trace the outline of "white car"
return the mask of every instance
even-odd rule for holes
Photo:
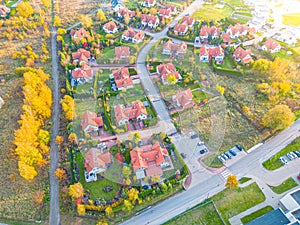
[[[283,164],[287,164],[288,163],[286,159],[283,157],[278,158],[280,159],[280,160]]]

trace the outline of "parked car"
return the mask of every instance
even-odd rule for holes
[[[186,158],[186,154],[184,153],[179,154],[181,155],[184,160]]]
[[[298,157],[300,158],[300,152],[298,151],[294,151],[294,152],[297,156]]]
[[[230,149],[229,152],[231,155],[236,156],[237,154],[234,150]]]
[[[205,153],[209,151],[207,150],[209,149],[205,148],[201,150],[200,149],[200,154],[204,154]]]
[[[288,159],[293,160],[294,158],[294,156],[292,154],[288,153],[286,155]]]
[[[204,144],[204,142],[202,141],[200,141],[196,144],[199,146],[205,145]]]
[[[225,160],[229,159],[224,153],[220,155],[222,156],[220,157],[223,157]]]
[[[280,159],[280,160],[283,164],[287,164],[289,162],[283,157],[278,158]]]
[[[194,139],[199,137],[198,134],[195,134],[191,136],[191,139]]]
[[[230,160],[232,158],[231,154],[228,152],[224,152],[224,153]]]
[[[219,162],[220,160],[223,164],[225,161],[225,160],[222,156],[218,156]]]
[[[290,153],[294,158],[294,159],[298,158],[297,154],[293,153],[295,152],[290,152]]]
[[[235,145],[238,150],[241,151],[243,150],[242,146],[238,144]]]

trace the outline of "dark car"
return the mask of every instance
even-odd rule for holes
[[[194,139],[199,137],[198,134],[195,134],[191,136],[191,139]]]
[[[149,186],[148,185],[144,185],[143,188],[144,190],[148,190],[149,188]]]
[[[179,154],[181,155],[184,160],[186,158],[186,154],[184,153]]]
[[[300,157],[300,152],[298,151],[294,151],[294,155],[295,153],[299,159]]]
[[[238,144],[235,145],[238,150],[241,151],[243,150],[242,146]]]
[[[208,151],[206,147],[205,149],[200,150],[200,154],[203,154],[207,152]]]
[[[236,156],[237,154],[234,150],[230,149],[229,152],[231,155]]]
[[[224,153],[230,160],[232,158],[231,154],[228,153],[230,152],[224,152]]]

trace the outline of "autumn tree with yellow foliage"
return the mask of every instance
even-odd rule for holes
[[[236,176],[231,174],[232,175],[229,175],[226,182],[225,187],[228,188],[232,189],[233,188],[237,188],[239,183]]]
[[[80,198],[82,197],[84,193],[84,189],[81,183],[76,183],[74,184],[69,186],[69,195],[75,199]]]
[[[26,2],[22,1],[22,2],[18,4],[16,8],[17,12],[18,15],[25,18],[29,18],[34,12],[33,8],[32,7],[29,2]]]
[[[76,115],[75,114],[75,104],[74,100],[71,96],[67,95],[65,95],[63,99],[61,101],[62,108],[65,113],[65,115],[66,119],[71,120],[75,119]]]

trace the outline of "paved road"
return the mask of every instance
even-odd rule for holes
[[[59,101],[60,98],[59,93],[59,87],[58,64],[57,50],[56,39],[57,34],[55,26],[54,28],[53,26],[51,35],[52,67],[53,89],[53,101],[52,124],[51,150],[50,151],[50,175],[49,173],[50,179],[50,225],[60,225],[59,193],[58,186],[58,181],[54,173],[58,166],[58,146],[55,140],[58,135],[59,127],[60,104]]]
[[[223,190],[224,188],[225,180],[218,174],[217,174],[200,181],[199,183],[195,183],[190,189],[162,202],[156,206],[139,215],[134,217],[123,223],[123,225],[148,224],[156,225],[165,222],[184,211],[194,206],[209,197]],[[290,143],[294,139],[298,136],[300,136],[300,120],[297,120],[296,122],[271,140],[262,145],[233,165],[228,168],[232,173],[241,177],[253,174],[260,179],[266,181],[267,184],[269,181],[274,183],[274,176],[270,180],[267,176],[272,174],[276,174],[276,183],[278,184],[283,182],[288,176],[285,174],[293,175],[296,173],[295,168],[299,168],[300,161],[295,161],[290,165],[288,165],[278,171],[261,173],[262,169],[261,162],[272,154],[275,154]]]

